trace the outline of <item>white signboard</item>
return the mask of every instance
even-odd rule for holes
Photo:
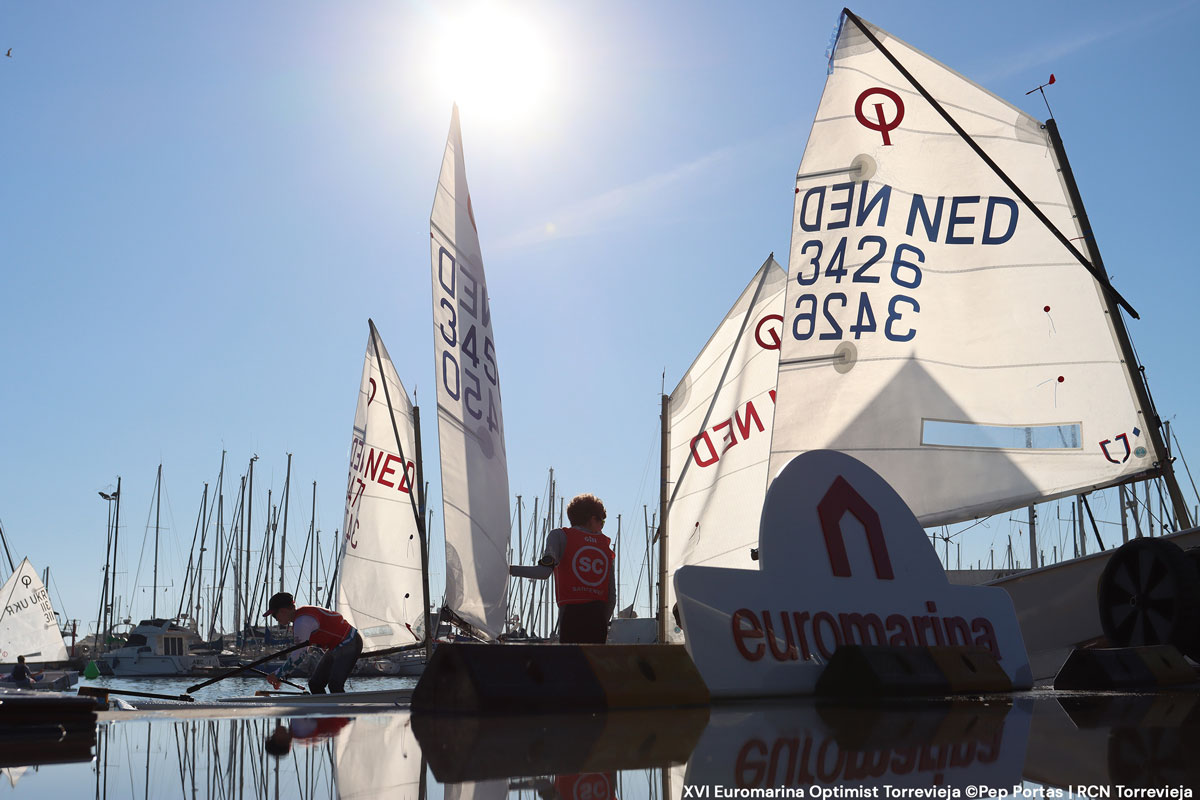
[[[910,645],[977,645],[990,650],[1018,689],[1032,685],[1030,666],[1009,594],[999,588],[951,585],[915,516],[891,486],[862,462],[836,451],[811,451],[792,460],[769,487],[761,521],[759,571],[689,566],[678,569],[674,580],[689,651],[713,696],[752,696],[811,693],[824,667],[840,644]]]

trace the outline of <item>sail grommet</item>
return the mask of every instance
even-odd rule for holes
[[[853,159],[851,163],[850,177],[856,181],[864,181],[869,179],[874,176],[877,170],[877,165],[874,159],[870,155],[864,154],[860,154]]]
[[[850,341],[844,341],[835,349],[833,364],[836,371],[841,374],[846,374],[852,369],[857,360],[857,349]]]

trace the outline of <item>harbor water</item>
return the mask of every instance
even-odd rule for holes
[[[504,800],[717,800],[721,798],[860,797],[1129,797],[1134,789],[1168,789],[1164,797],[1190,797],[1200,783],[1200,767],[1191,751],[1200,731],[1200,695],[1193,691],[1125,694],[1040,691],[1016,694],[851,704],[811,700],[727,704],[693,709],[477,718],[413,713],[403,706],[351,708],[313,716],[291,709],[232,710],[215,714],[202,709],[102,712],[91,746],[66,754],[47,741],[37,764],[20,764],[1,756],[0,796],[27,798],[379,798]],[[183,681],[122,681],[123,688],[168,694],[186,689]],[[412,679],[360,679],[354,685],[359,690],[412,686]],[[218,692],[228,695],[259,688],[261,681],[230,682]]]

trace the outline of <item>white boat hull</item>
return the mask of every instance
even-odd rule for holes
[[[190,674],[195,659],[191,656],[145,654],[123,655],[118,650],[104,655],[103,660],[111,667],[113,675],[117,677],[161,676],[185,676]]]
[[[987,584],[1005,589],[1012,598],[1035,680],[1051,680],[1073,649],[1103,637],[1097,595],[1098,582],[1113,550],[1106,551],[1000,578]],[[1200,527],[1163,537],[1184,549],[1200,545]]]

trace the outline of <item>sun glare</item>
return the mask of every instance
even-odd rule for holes
[[[549,84],[551,67],[548,48],[541,33],[511,8],[498,4],[482,4],[445,21],[438,50],[440,79],[443,91],[459,104],[464,114],[497,125],[518,125],[530,118],[532,112],[545,98]]]

